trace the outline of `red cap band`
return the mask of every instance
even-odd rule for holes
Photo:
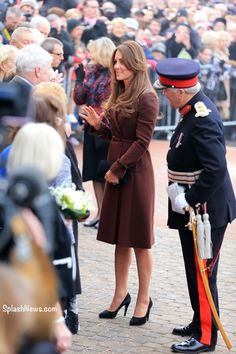
[[[160,76],[159,75],[159,80],[161,84],[168,86],[172,86],[176,88],[187,88],[192,87],[196,85],[198,81],[198,76],[196,76],[190,79],[182,80],[170,79],[166,77]]]

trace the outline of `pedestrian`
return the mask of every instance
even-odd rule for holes
[[[99,116],[91,106],[85,106],[83,118],[92,126],[91,130],[99,136],[109,140],[108,160],[111,165],[105,175],[106,182],[98,232],[97,239],[110,244],[115,244],[115,289],[112,301],[108,309],[99,314],[99,318],[114,318],[122,307],[125,307],[125,315],[131,299],[128,289],[128,276],[133,248],[135,254],[139,281],[137,298],[133,316],[130,321],[130,325],[142,325],[149,319],[149,315],[152,305],[152,301],[149,295],[149,287],[152,270],[152,257],[151,248],[154,242],[153,227],[154,201],[154,177],[153,168],[149,151],[149,147],[158,114],[158,99],[149,79],[145,56],[141,46],[136,41],[126,41],[116,48],[112,56],[110,69],[112,78],[111,85],[112,91],[103,113]]]
[[[169,202],[168,224],[170,228],[178,230],[182,248],[190,300],[193,311],[193,318],[190,324],[184,327],[175,327],[172,334],[183,336],[191,336],[191,338],[181,343],[173,344],[171,348],[173,352],[184,353],[196,353],[214,351],[217,341],[217,330],[204,289],[196,259],[194,255],[194,246],[192,233],[186,226],[189,220],[189,214],[184,209],[189,206],[201,215],[207,211],[211,226],[212,258],[204,261],[209,270],[208,275],[209,284],[216,308],[219,313],[217,282],[217,274],[219,258],[219,252],[227,226],[236,216],[236,204],[233,190],[227,167],[224,131],[221,117],[214,104],[202,91],[198,79],[200,68],[199,64],[193,60],[176,58],[171,58],[160,61],[157,65],[157,71],[160,79],[153,85],[158,89],[162,89],[173,108],[179,109],[180,120],[172,136],[167,156],[169,185],[176,182],[179,189],[184,189],[173,199],[173,205]]]

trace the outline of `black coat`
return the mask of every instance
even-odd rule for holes
[[[186,104],[191,106],[190,110],[182,119],[177,126],[170,142],[170,148],[167,155],[168,169],[179,172],[191,172],[201,170],[200,176],[191,187],[185,183],[185,197],[189,205],[195,207],[198,203],[202,204],[207,202],[207,211],[209,215],[211,226],[217,228],[225,225],[236,217],[236,203],[233,189],[227,168],[224,129],[220,115],[215,106],[201,90]],[[173,212],[169,204],[169,213],[168,224],[170,228],[179,229],[183,229],[188,222],[189,214],[183,215]],[[203,102],[209,111],[205,117],[200,116],[196,117],[196,110],[194,105],[198,102]]]

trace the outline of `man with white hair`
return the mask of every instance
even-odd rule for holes
[[[20,50],[17,55],[16,60],[16,76],[12,79],[12,83],[24,84],[32,87],[42,82],[51,80],[52,70],[51,66],[52,64],[52,57],[48,52],[38,45],[34,44],[30,44]]]
[[[51,28],[50,23],[45,17],[41,16],[35,16],[31,19],[30,23],[33,27],[37,29],[44,37],[45,40],[48,36]]]
[[[212,315],[212,308],[209,302],[204,282],[201,275],[203,271],[209,284],[209,291],[212,297],[217,312],[219,313],[217,282],[217,275],[220,250],[228,223],[232,222],[236,217],[236,204],[234,192],[227,167],[224,129],[220,115],[215,106],[207,96],[202,92],[198,77],[200,66],[196,61],[188,59],[168,58],[157,62],[157,72],[160,79],[153,85],[158,89],[162,90],[173,108],[179,109],[181,118],[172,136],[167,156],[169,187],[168,186],[170,200],[168,214],[168,226],[172,229],[177,229],[180,237],[190,300],[193,311],[193,318],[189,325],[174,328],[172,334],[182,336],[190,336],[188,340],[172,345],[171,350],[178,353],[196,353],[214,351],[217,343],[217,325]],[[202,235],[203,243],[207,243],[208,237],[208,248],[203,245],[196,248],[191,229],[185,227],[189,224],[189,214],[187,210],[194,211],[197,215],[198,241]],[[200,257],[205,270],[198,265]],[[202,224],[203,233],[198,232]],[[173,187],[176,193],[170,194]],[[209,223],[205,223],[209,217]],[[175,286],[179,287],[178,281]]]
[[[27,45],[34,43],[34,36],[32,31],[31,28],[25,27],[21,26],[23,27],[20,27],[16,28],[12,34],[10,42],[11,46],[12,45],[19,49],[20,49],[26,46]]]

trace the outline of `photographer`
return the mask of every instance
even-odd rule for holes
[[[20,6],[20,10],[22,11],[23,15],[28,23],[36,14],[36,12],[38,8],[38,5],[36,1],[34,0],[22,0]]]

